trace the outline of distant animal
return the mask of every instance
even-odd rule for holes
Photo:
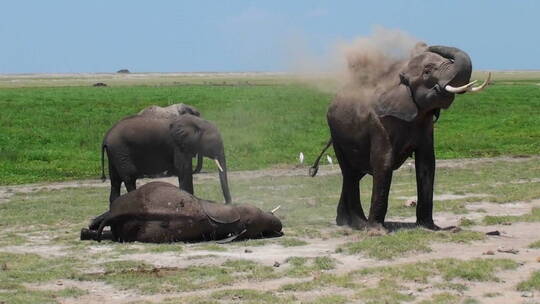
[[[164,243],[182,241],[187,242],[217,240],[231,241],[237,239],[272,237],[282,236],[282,222],[271,212],[265,212],[253,206],[244,204],[234,205],[224,205],[198,198],[170,184],[163,182],[152,182],[142,186],[138,189],[121,196],[112,203],[109,210],[100,216],[90,224],[89,229],[81,229],[81,240],[102,240],[104,226],[110,226],[111,230],[107,237],[116,242],[134,242]]]
[[[339,92],[328,108],[327,117],[331,138],[328,143],[333,145],[343,175],[341,194],[337,208],[337,225],[347,225],[356,229],[365,228],[386,231],[384,225],[393,170],[399,168],[407,158],[414,154],[418,195],[416,214],[416,224],[434,230],[441,229],[433,222],[433,192],[435,168],[434,139],[434,122],[439,115],[441,109],[446,109],[452,104],[456,93],[474,92],[484,89],[490,78],[479,87],[473,87],[474,82],[470,82],[472,66],[469,56],[463,51],[453,47],[419,45],[409,59],[401,63],[400,70],[388,72],[385,81],[371,94],[356,94],[346,91]],[[359,181],[366,174],[373,175],[373,184],[369,217],[365,217],[360,201]]]
[[[167,171],[178,177],[180,188],[193,194],[192,159],[196,154],[213,159],[218,167],[221,186],[226,203],[230,203],[231,199],[227,176],[227,167],[222,137],[217,127],[210,122],[194,115],[181,115],[173,120],[153,117],[148,115],[133,115],[119,121],[107,132],[103,140],[102,149],[102,178],[105,179],[104,166],[104,153],[107,152],[111,188],[109,200],[111,204],[120,194],[120,186],[123,181],[128,192],[136,190],[136,179],[145,175],[152,175]]]
[[[106,83],[100,82],[96,82],[98,83],[94,83],[93,86],[96,87],[106,87],[107,85]]]

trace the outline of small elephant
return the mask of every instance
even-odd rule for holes
[[[166,107],[163,107],[155,105],[150,106],[140,111],[137,115],[144,116],[149,116],[157,118],[170,119],[175,119],[182,115],[188,114],[200,117],[201,115],[199,111],[193,106],[181,103],[173,104]],[[193,174],[197,174],[202,170],[203,160],[202,156],[198,154],[196,168],[194,169]]]
[[[105,135],[102,146],[102,171],[104,171],[104,153],[107,152],[111,187],[109,200],[111,204],[120,194],[120,186],[123,181],[128,192],[136,190],[136,179],[145,175],[153,175],[167,171],[178,177],[180,188],[193,194],[192,158],[196,155],[204,156],[213,159],[219,168],[219,175],[221,186],[226,203],[230,203],[231,199],[227,176],[227,168],[222,138],[216,126],[208,121],[193,115],[181,115],[174,120],[158,118],[144,115],[135,115],[123,119],[114,125]]]
[[[278,237],[283,235],[281,222],[272,212],[265,212],[253,206],[244,204],[236,205],[225,205],[200,199],[168,183],[162,182],[152,182],[142,186],[138,189],[121,196],[112,203],[109,211],[100,216],[86,229],[81,230],[81,240],[95,240],[99,241],[104,237],[117,242],[137,242],[162,243],[182,241],[189,242],[211,240],[223,240],[227,242],[236,239],[271,237]],[[103,228],[110,225],[111,229],[109,234],[103,236]]]
[[[434,123],[439,116],[440,109],[446,109],[452,104],[456,93],[474,92],[484,89],[490,78],[480,86],[473,88],[474,82],[470,82],[472,66],[469,56],[463,51],[453,47],[418,44],[410,58],[400,63],[400,69],[389,71],[379,83],[379,87],[371,90],[357,92],[345,91],[337,95],[329,107],[327,117],[331,138],[327,146],[332,143],[341,169],[343,178],[341,194],[337,208],[337,225],[347,225],[357,229],[367,227],[385,231],[384,222],[388,205],[388,199],[393,171],[399,168],[407,158],[414,154],[416,169],[418,200],[416,212],[417,220],[416,224],[431,229],[441,229],[433,222],[433,191],[435,170],[434,133]],[[368,219],[364,214],[360,201],[359,180],[367,174],[373,175],[373,184],[370,210]]]

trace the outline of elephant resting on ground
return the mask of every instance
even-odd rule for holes
[[[193,115],[181,115],[174,120],[158,118],[147,116],[135,115],[123,119],[113,126],[107,133],[103,141],[102,152],[102,167],[104,167],[104,152],[107,151],[111,189],[109,200],[111,204],[120,194],[120,186],[123,181],[128,192],[136,190],[136,179],[145,175],[151,175],[168,171],[178,176],[180,188],[193,194],[192,158],[196,155],[208,157],[215,161],[219,169],[219,176],[224,197],[226,203],[230,203],[231,199],[227,177],[227,169],[222,138],[216,126],[208,121]]]
[[[164,107],[153,105],[143,109],[136,115],[144,116],[148,116],[156,118],[171,119],[176,119],[181,115],[188,114],[200,117],[200,112],[193,106],[181,103],[177,103],[179,104],[174,104]],[[198,155],[196,168],[194,169],[193,174],[197,174],[201,171],[203,162],[201,155]]]
[[[414,152],[418,198],[416,213],[417,219],[416,224],[431,229],[441,229],[433,222],[433,191],[435,168],[434,139],[433,134],[434,122],[439,115],[441,109],[446,109],[452,104],[456,93],[482,90],[489,81],[489,77],[480,87],[473,87],[474,82],[470,82],[472,66],[469,56],[464,52],[456,48],[443,46],[429,46],[419,44],[409,59],[399,63],[394,71],[389,71],[379,83],[379,87],[369,91],[344,91],[337,95],[329,107],[327,114],[327,119],[331,135],[331,139],[343,176],[341,196],[338,204],[336,221],[338,225],[347,225],[358,229],[368,227],[377,231],[385,232],[384,221],[388,205],[388,198],[393,170],[398,169]],[[368,219],[364,214],[360,201],[359,181],[366,173],[373,176],[371,204]]]
[[[141,242],[160,243],[183,241],[188,242],[210,240],[221,240],[230,241],[238,239],[282,236],[282,223],[272,212],[265,212],[253,206],[247,205],[225,205],[197,198],[173,185],[163,182],[151,182],[134,191],[128,193],[121,196],[112,203],[109,211],[100,216],[90,224],[89,229],[81,229],[81,240],[102,240],[103,227],[110,226],[111,230],[107,237],[116,242],[130,242],[137,241]]]

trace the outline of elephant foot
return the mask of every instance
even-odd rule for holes
[[[453,228],[451,227],[448,229],[444,228],[444,229],[435,224],[433,221],[425,221],[427,222],[421,221],[417,221],[416,224],[418,226],[424,227],[424,228],[435,231],[444,230],[449,230]]]
[[[359,216],[353,215],[342,215],[338,214],[336,218],[336,224],[339,226],[348,226],[354,229],[358,230],[365,229],[367,225],[367,221],[366,219]]]
[[[343,214],[339,214],[339,212],[336,218],[336,224],[339,226],[344,226],[349,225],[350,217]]]
[[[379,223],[370,223],[367,227],[367,232],[368,236],[383,236],[388,234],[389,233],[388,229],[385,228],[383,224]]]

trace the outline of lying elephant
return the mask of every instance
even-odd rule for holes
[[[89,229],[81,229],[81,240],[87,240],[91,239],[99,241],[106,236],[115,242],[138,242],[161,243],[181,241],[188,242],[210,240],[220,240],[231,241],[236,239],[283,236],[281,222],[273,213],[276,209],[270,212],[265,212],[253,206],[247,205],[226,205],[199,199],[171,184],[163,182],[152,182],[121,196],[112,203],[109,211],[99,216],[90,224]],[[103,236],[103,228],[110,225],[111,232]]]

